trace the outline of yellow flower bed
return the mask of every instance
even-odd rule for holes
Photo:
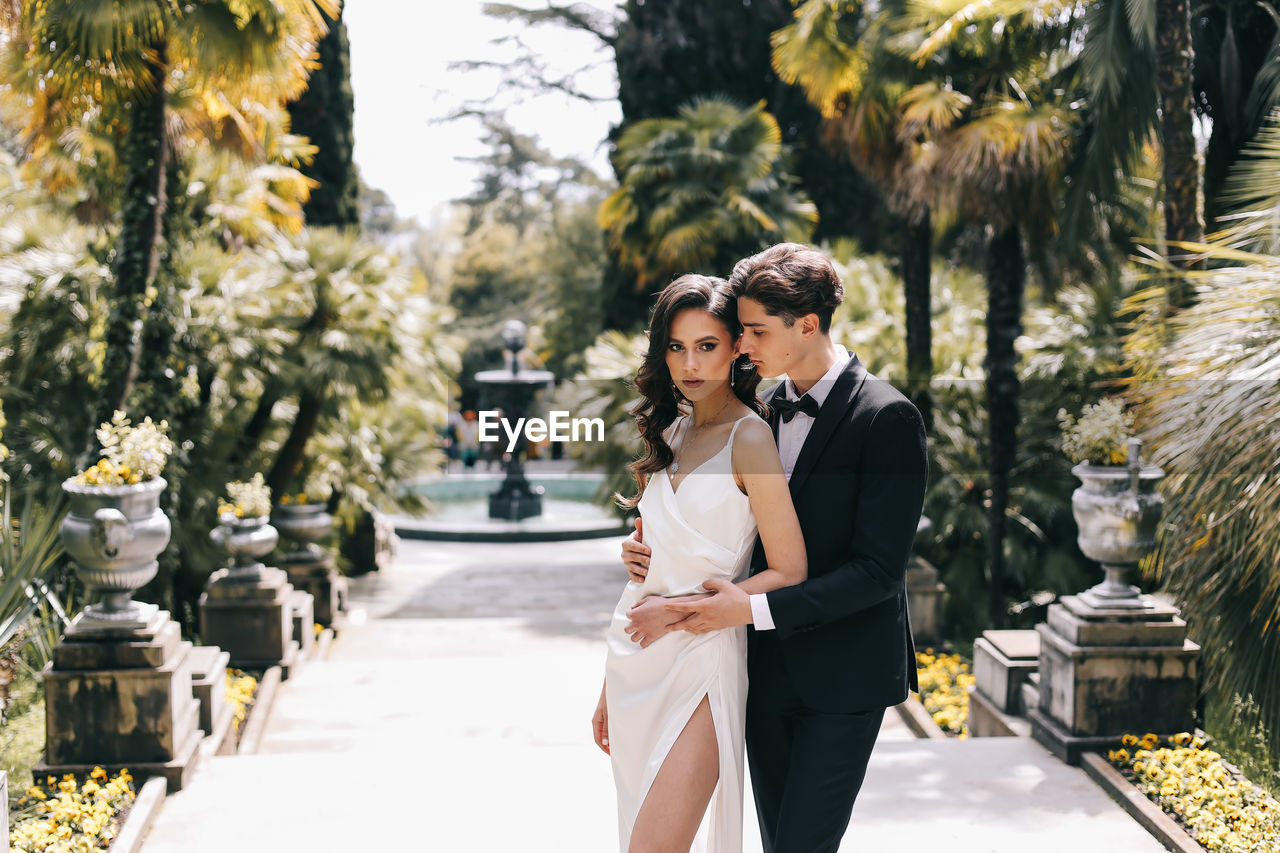
[[[43,784],[32,785],[19,800],[10,831],[9,842],[12,850],[22,853],[83,853],[108,849],[117,832],[116,818],[131,805],[135,796],[131,775],[125,769],[113,778],[101,767],[95,767],[87,781],[81,786],[74,775],[48,776]]]
[[[1148,733],[1142,737],[1124,735],[1122,749],[1108,751],[1108,758],[1153,801],[1180,820],[1203,847],[1210,851],[1280,851],[1280,803],[1246,779],[1238,778],[1224,762],[1219,753],[1204,748],[1204,742],[1187,733],[1177,734],[1162,745],[1157,735]]]
[[[258,684],[257,679],[236,669],[227,669],[226,697],[233,707],[234,720],[233,724],[234,730],[238,733],[247,713],[248,707],[253,704]]]
[[[969,702],[968,688],[974,683],[974,677],[969,667],[959,655],[935,654],[932,648],[916,654],[921,700],[933,720],[943,731],[963,739],[968,737],[967,723]]]

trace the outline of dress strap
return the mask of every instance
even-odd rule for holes
[[[727,445],[731,447],[738,428],[743,421],[756,416],[753,414],[748,414],[741,417],[734,422],[727,444]]]

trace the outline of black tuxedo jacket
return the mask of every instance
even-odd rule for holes
[[[922,419],[916,407],[892,386],[868,373],[855,355],[835,381],[801,449],[790,480],[790,490],[807,549],[808,580],[767,594],[775,631],[749,631],[749,674],[752,691],[780,689],[785,678],[805,706],[822,713],[849,713],[887,707],[907,699],[908,689],[918,690],[914,649],[907,607],[905,572],[922,507],[927,476],[926,438]],[[757,540],[754,567],[763,568],[763,549]],[[781,382],[765,400],[782,392]]]

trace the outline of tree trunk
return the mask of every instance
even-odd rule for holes
[[[263,391],[260,396],[254,412],[244,429],[237,452],[238,459],[247,461],[257,452],[262,438],[270,422],[273,409],[282,394],[279,382],[274,377],[268,377],[265,382]]]
[[[123,409],[138,369],[141,330],[146,310],[147,291],[156,272],[158,261],[157,247],[165,201],[165,167],[166,147],[164,131],[166,103],[165,86],[166,61],[164,48],[161,44],[156,62],[152,66],[152,92],[142,93],[132,104],[129,125],[119,154],[126,170],[122,207],[122,223],[113,267],[114,291],[111,310],[104,336],[106,348],[98,407],[93,426],[110,419],[114,410]]]
[[[1156,0],[1156,72],[1160,96],[1161,118],[1160,132],[1164,155],[1163,161],[1164,205],[1166,240],[1170,242],[1203,242],[1204,231],[1198,205],[1199,173],[1193,130],[1194,96],[1192,82],[1192,56],[1189,0]],[[1169,282],[1169,303],[1172,308],[1184,308],[1191,302],[1191,290],[1184,278],[1176,277]],[[1186,252],[1171,246],[1167,253],[1172,257]],[[1189,268],[1199,265],[1182,261],[1181,266]]]
[[[932,375],[931,282],[932,228],[930,212],[926,209],[919,222],[904,221],[904,229],[901,264],[905,301],[905,339],[908,395],[922,415],[926,429],[932,431],[931,402],[929,387]]]
[[[989,575],[988,625],[993,628],[1003,628],[1006,611],[1004,596],[1006,517],[1009,496],[1010,474],[1016,455],[1017,439],[1019,383],[1015,342],[1020,335],[1026,272],[1020,231],[1014,226],[996,234],[989,244],[987,264],[988,291],[986,377],[986,393],[989,422],[989,471],[990,493],[987,505],[987,543]]]
[[[163,207],[160,243],[157,251],[158,263],[150,284],[150,301],[143,319],[131,392],[132,402],[139,412],[156,420],[166,419],[171,425],[170,436],[180,443],[186,435],[172,429],[178,424],[181,413],[192,405],[181,397],[183,378],[175,363],[193,356],[197,349],[188,331],[179,322],[181,300],[179,265],[183,247],[190,244],[193,228],[191,206],[186,193],[186,177],[180,158],[170,152],[165,161],[165,190],[167,198]]]
[[[325,400],[323,395],[311,390],[305,390],[301,395],[298,412],[289,436],[280,450],[273,466],[266,479],[266,483],[271,489],[273,496],[283,495],[286,488],[301,469],[307,443],[314,432]]]

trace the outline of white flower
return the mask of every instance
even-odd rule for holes
[[[271,508],[271,489],[265,485],[263,475],[257,472],[249,482],[236,481],[227,484],[226,489],[232,506],[237,510],[240,517],[247,518],[256,518],[269,515]]]
[[[1127,459],[1127,441],[1133,434],[1134,427],[1132,415],[1124,411],[1124,402],[1119,397],[1104,398],[1097,405],[1085,405],[1077,422],[1064,410],[1059,410],[1058,419],[1063,432],[1063,452],[1074,462],[1088,462],[1099,465],[1124,465]]]

